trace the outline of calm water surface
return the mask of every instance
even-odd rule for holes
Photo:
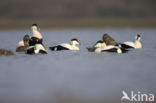
[[[74,100],[77,101],[112,101],[120,102],[122,95],[123,90],[130,94],[132,90],[136,92],[140,91],[142,93],[156,93],[156,84],[155,80],[156,68],[156,39],[156,29],[145,29],[64,29],[48,29],[40,30],[43,36],[43,42],[48,50],[48,55],[27,55],[24,53],[16,53],[15,49],[18,42],[24,38],[22,37],[26,34],[32,35],[31,30],[0,30],[0,49],[8,49],[15,52],[15,56],[5,57],[0,57],[0,101],[8,101],[6,100],[14,101],[18,100],[25,101],[29,100],[42,101]],[[86,47],[92,46],[95,42],[101,39],[104,33],[107,33],[112,36],[115,40],[119,42],[130,41],[134,41],[135,35],[140,34],[142,38],[141,39],[143,46],[142,50],[133,50],[125,54],[121,54],[105,53],[101,54],[89,53],[86,49]],[[76,38],[80,40],[82,44],[80,47],[80,51],[75,52],[71,51],[52,52],[47,47],[55,45],[65,42],[69,42],[72,38]]]

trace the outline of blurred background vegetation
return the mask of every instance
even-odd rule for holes
[[[87,27],[156,27],[156,0],[0,0],[0,28],[23,28],[28,27],[33,23],[38,23],[40,26],[48,28],[64,28]]]

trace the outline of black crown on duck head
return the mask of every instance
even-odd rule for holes
[[[104,43],[102,42],[104,41],[100,40],[95,43]]]
[[[34,23],[33,25],[32,23],[32,26],[36,26],[37,28],[38,25]]]
[[[139,33],[138,35],[137,33],[137,37],[140,37]]]
[[[70,41],[78,41],[78,39],[74,38]]]

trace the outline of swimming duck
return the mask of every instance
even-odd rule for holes
[[[138,49],[142,48],[142,45],[140,41],[141,37],[139,34],[136,36],[136,38],[135,42],[127,42],[116,44],[119,45],[123,48],[127,48],[125,49],[129,48],[133,48]]]
[[[111,45],[105,45],[107,44],[103,41],[98,41],[94,46],[94,50],[92,52],[100,53],[107,52],[121,53],[126,53],[128,50],[125,49],[117,46]],[[90,51],[89,49],[88,51]]]
[[[31,30],[32,28],[33,37],[35,37],[39,39],[42,39],[42,36],[40,32],[39,31],[38,25],[36,24],[32,24]]]
[[[42,44],[36,44],[33,46],[31,46],[27,49],[26,54],[36,54],[40,53],[43,54],[47,54],[47,52],[45,48]]]
[[[69,42],[71,43],[63,43],[59,45],[53,47],[49,47],[50,50],[55,51],[68,50],[80,50],[78,46],[75,45],[81,45],[80,41],[77,40],[79,39],[73,39]]]
[[[33,36],[31,38],[30,42],[34,41],[32,40],[34,39],[38,39],[37,43],[42,43],[43,39],[42,41],[42,36],[40,32],[39,31],[38,25],[37,24],[33,24],[31,28],[32,30]]]
[[[98,41],[94,44],[92,48],[87,48],[89,52],[94,52],[95,50],[95,49],[99,48],[103,48],[107,46],[105,45],[107,44],[103,43],[104,42],[100,40]]]
[[[47,54],[46,48],[42,43],[38,41],[40,39],[36,38],[31,38],[29,41],[29,47],[26,51],[26,54],[36,54],[40,53]]]
[[[41,33],[38,31],[38,25],[37,24],[33,24],[31,28],[33,33],[33,35],[29,40],[29,47],[26,52],[26,54],[36,54],[40,53],[47,54],[46,48],[43,44],[42,41],[43,41]]]
[[[110,36],[106,33],[106,34],[103,35],[103,40],[106,44],[107,45],[114,45],[118,43]]]
[[[109,52],[112,53],[120,53],[118,54],[123,53],[129,52],[128,51],[128,50],[117,46],[111,45],[109,45],[104,48],[96,48],[95,51],[97,53]]]
[[[14,55],[14,53],[8,50],[2,49],[0,49],[0,56],[9,56]]]
[[[25,52],[29,46],[29,39],[30,39],[29,35],[25,35],[22,41],[19,42],[16,49],[16,52]]]

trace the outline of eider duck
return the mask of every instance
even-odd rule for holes
[[[77,39],[73,39],[69,42],[71,43],[63,43],[59,45],[53,47],[49,47],[50,50],[55,51],[68,50],[76,50],[74,51],[79,50],[80,50],[78,46],[75,45],[81,45],[80,41]]]
[[[109,52],[112,53],[119,53],[119,54],[128,52],[128,50],[117,46],[111,45],[109,45],[104,48],[96,48],[95,51],[97,53]]]
[[[128,50],[125,49],[117,46],[111,45],[105,45],[107,44],[103,41],[98,41],[94,46],[94,51],[92,48],[93,52],[92,50],[91,52],[99,53],[108,52],[114,53],[112,52],[117,53],[126,53]],[[91,51],[89,50],[88,48],[88,51]]]
[[[103,35],[103,40],[106,44],[107,45],[114,45],[118,43],[111,37],[110,37],[107,33]]]
[[[29,41],[29,47],[26,51],[26,54],[39,54],[37,53],[47,54],[47,52],[45,47],[40,41],[39,43],[37,38],[31,38]]]
[[[0,56],[9,56],[14,55],[14,53],[8,50],[2,49],[0,49]]]
[[[37,43],[42,43],[43,39],[42,41],[42,36],[40,32],[39,33],[38,25],[37,24],[33,24],[31,28],[32,29],[33,37],[32,35],[31,39],[38,39]],[[30,42],[32,41],[34,40],[30,40]]]
[[[140,41],[141,37],[139,34],[136,36],[136,38],[135,42],[127,42],[116,44],[119,45],[123,48],[127,48],[125,49],[132,48],[138,49],[142,48],[142,45]]]
[[[36,54],[40,53],[47,54],[46,48],[43,44],[42,41],[43,41],[41,33],[38,31],[38,27],[37,24],[33,24],[31,28],[33,33],[33,37],[31,37],[31,39],[29,41],[29,47],[26,52],[26,54]]]
[[[26,54],[36,54],[40,53],[43,54],[47,54],[47,52],[45,48],[42,44],[35,44],[35,46],[31,46],[27,49]]]
[[[107,46],[105,45],[107,44],[103,43],[104,42],[100,40],[98,41],[94,44],[92,48],[87,48],[89,52],[94,52],[96,48],[103,48]]]
[[[30,39],[29,35],[25,35],[22,41],[19,42],[16,49],[16,52],[25,52],[29,46],[29,39]]]

